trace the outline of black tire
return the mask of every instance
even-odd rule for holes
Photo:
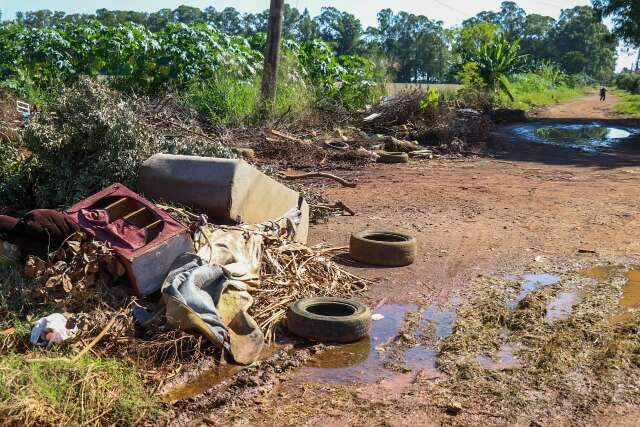
[[[351,147],[346,142],[342,141],[332,140],[334,141],[327,141],[326,140],[325,145],[330,148],[342,151],[348,150]]]
[[[363,231],[361,232],[353,233],[350,240],[350,256],[355,260],[367,264],[394,267],[404,266],[414,263],[417,252],[417,243],[415,238],[406,234],[396,232],[384,231]]]
[[[369,334],[371,323],[371,313],[368,307],[354,300],[326,297],[303,298],[293,303],[288,309],[286,324],[290,332],[296,335],[313,341],[343,343],[358,341]]]
[[[401,152],[384,152],[378,153],[379,157],[377,160],[378,163],[406,163],[409,161],[409,157],[407,153]]]

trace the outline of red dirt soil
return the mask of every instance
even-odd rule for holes
[[[388,303],[428,303],[445,299],[478,275],[508,274],[534,270],[544,271],[545,266],[578,263],[589,265],[606,260],[630,260],[640,253],[640,146],[628,146],[623,152],[597,156],[524,142],[498,129],[490,144],[490,157],[456,161],[435,160],[396,165],[375,165],[353,172],[336,172],[345,178],[358,181],[358,188],[343,188],[330,181],[322,191],[330,200],[340,200],[358,213],[352,217],[338,217],[311,228],[311,243],[346,246],[351,232],[366,229],[389,229],[406,231],[416,236],[419,246],[416,263],[403,268],[348,267],[362,276],[379,279],[361,298],[374,306],[382,300]],[[283,424],[314,425],[428,425],[442,422],[442,418],[429,413],[422,403],[429,399],[420,386],[420,374],[399,375],[396,380],[368,386],[285,383],[264,400],[233,418],[242,425],[279,425]],[[536,118],[616,119],[611,111],[610,101],[601,104],[594,94],[537,112]],[[478,418],[480,424],[500,423],[487,414]]]

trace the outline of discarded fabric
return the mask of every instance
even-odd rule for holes
[[[39,319],[33,327],[31,333],[30,342],[35,345],[44,345],[48,346],[61,343],[75,336],[79,328],[67,329],[67,318],[61,313],[55,313],[40,319]]]

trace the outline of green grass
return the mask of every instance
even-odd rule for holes
[[[236,127],[251,124],[264,117],[264,112],[261,100],[261,76],[257,75],[253,79],[243,81],[232,75],[221,74],[212,79],[195,81],[178,95],[183,103],[194,108],[219,126],[228,127]],[[280,75],[272,115],[276,116],[288,111],[295,117],[300,117],[309,111],[313,101],[313,94],[302,79],[287,75],[286,66]]]
[[[154,419],[159,412],[157,403],[146,390],[140,377],[128,362],[92,357],[86,357],[74,363],[56,358],[56,353],[43,352],[46,357],[33,361],[27,361],[22,355],[10,354],[0,357],[0,418],[8,424],[23,425],[75,425],[99,423],[103,425],[130,425],[137,421]]]
[[[76,351],[65,345],[56,346],[50,351],[31,346],[29,339],[32,321],[54,311],[54,307],[32,303],[26,290],[31,284],[22,276],[18,265],[0,266],[0,331],[13,331],[5,334],[0,334],[0,425],[68,425],[72,426],[86,424],[115,425],[131,425],[140,419],[153,420],[159,415],[159,404],[149,391],[143,377],[129,360],[106,358],[90,355],[72,363],[69,359]]]
[[[614,106],[614,111],[621,114],[637,117],[640,117],[640,95],[635,95],[621,89],[614,89],[613,93],[621,97],[621,102],[620,102]]]
[[[512,101],[505,93],[500,93],[499,98],[500,104],[512,108],[517,108],[527,110],[540,106],[556,104],[566,100],[581,96],[593,89],[589,86],[571,87],[563,83],[556,85],[536,74],[530,73],[513,76],[509,78],[510,89],[514,98]]]

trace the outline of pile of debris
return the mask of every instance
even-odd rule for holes
[[[365,288],[368,282],[341,269],[330,258],[331,250],[305,246],[308,223],[308,207],[298,194],[241,161],[235,160],[159,155],[147,160],[140,172],[139,186],[145,193],[171,202],[193,206],[217,223],[238,222],[233,226],[209,224],[207,217],[178,208],[170,208],[172,213],[182,212],[182,225],[156,205],[120,184],[115,184],[65,210],[64,217],[75,223],[81,231],[73,233],[45,259],[27,253],[24,273],[28,284],[11,290],[22,300],[54,313],[37,321],[32,342],[48,346],[63,342],[76,351],[73,361],[90,351],[97,354],[126,357],[143,366],[150,366],[156,374],[172,368],[172,363],[197,360],[206,355],[225,355],[230,360],[249,365],[259,356],[263,341],[272,341],[290,303],[302,297],[319,296],[349,297]],[[28,353],[28,348],[14,340],[3,342],[3,347],[13,345]],[[216,170],[219,174],[198,174],[199,161],[206,170]],[[231,198],[224,194],[250,193],[253,197]],[[181,170],[188,171],[189,178],[186,182],[175,173]]]

